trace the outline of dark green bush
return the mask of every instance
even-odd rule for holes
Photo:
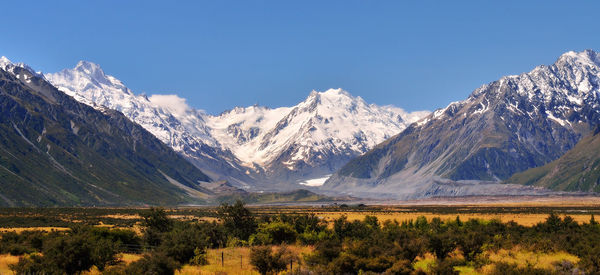
[[[217,211],[219,219],[222,220],[226,233],[232,236],[242,240],[247,241],[250,236],[255,233],[257,226],[256,221],[254,217],[250,211],[246,208],[241,200],[237,200],[235,204],[231,205],[225,203],[221,205]]]
[[[179,263],[172,258],[163,253],[156,253],[146,254],[141,259],[131,263],[124,269],[124,273],[128,275],[140,274],[157,275],[167,275],[174,274],[175,271],[181,267],[180,263]]]
[[[157,250],[174,259],[183,265],[187,263],[195,256],[195,252],[198,248],[201,252],[205,250],[208,245],[208,237],[199,229],[197,225],[193,225],[188,223],[177,223],[173,230],[165,233],[163,232],[161,244],[157,249]]]
[[[297,234],[292,225],[290,224],[278,221],[262,224],[258,227],[257,233],[251,236],[251,244],[257,245],[280,244],[284,243],[289,244],[293,244],[296,240]]]
[[[291,261],[295,260],[295,257],[287,250],[285,246],[280,247],[277,251],[273,251],[272,247],[268,246],[259,246],[251,248],[250,258],[250,262],[260,274],[273,274],[285,270],[288,263]]]

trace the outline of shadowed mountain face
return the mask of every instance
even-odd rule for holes
[[[403,132],[348,163],[326,182],[326,187],[334,189],[354,188],[358,190],[372,190],[379,186],[417,196],[466,194],[448,185],[467,180],[498,182],[526,169],[543,165],[559,157],[570,149],[600,121],[600,59],[597,53],[589,50],[579,53],[571,52],[565,53],[552,66],[539,66],[530,72],[515,76],[508,76],[477,89],[464,101],[452,103],[444,109],[437,110],[422,120],[411,125]]]
[[[594,134],[584,138],[573,148],[558,159],[541,167],[536,167],[514,175],[506,181],[509,183],[540,186],[563,191],[573,191],[600,192],[600,128],[597,128]]]
[[[136,204],[169,205],[200,201],[209,192],[199,186],[199,182],[210,181],[208,177],[140,126],[133,123],[119,112],[107,109],[100,111],[78,102],[49,84],[40,76],[25,67],[4,63],[0,69],[0,206],[43,206],[130,205]]]

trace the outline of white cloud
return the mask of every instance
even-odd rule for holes
[[[159,107],[166,109],[175,114],[181,115],[185,114],[186,111],[192,108],[186,103],[186,99],[173,94],[169,95],[162,95],[156,94],[150,96],[149,99],[152,104]]]

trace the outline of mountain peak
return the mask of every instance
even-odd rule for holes
[[[6,71],[9,66],[13,65],[13,64],[9,59],[4,56],[0,57],[0,69],[1,69]]]
[[[600,54],[591,49],[587,49],[581,52],[569,51],[561,55],[557,61],[556,64],[572,63],[584,65],[596,66],[600,66]]]
[[[32,68],[24,63],[20,62],[18,63],[14,63],[4,56],[0,57],[0,68],[6,71],[10,71],[10,72],[14,73],[14,68],[18,67],[24,69],[28,71],[35,76],[42,78],[44,78],[42,74],[39,72],[34,71],[33,68]]]
[[[94,76],[103,77],[105,76],[104,72],[101,67],[97,64],[92,62],[82,60],[77,63],[77,64],[74,69],[74,70],[87,74]]]
[[[326,92],[321,92],[321,94],[328,95],[346,96],[351,97],[351,95],[346,91],[341,88],[331,88],[325,91]]]
[[[117,102],[123,101],[124,97],[134,96],[133,92],[128,89],[121,81],[109,75],[106,75],[100,66],[95,63],[87,61],[79,61],[75,67],[71,69],[65,69],[56,73],[50,73],[44,74],[44,77],[60,90],[91,106],[111,106]],[[118,112],[123,110],[117,108]]]
[[[1,56],[0,59],[0,65],[2,66],[6,66],[8,64],[12,64],[12,63],[7,57],[3,56]]]
[[[337,88],[335,89],[331,88],[323,92],[320,92],[315,90],[311,91],[311,92],[305,101],[306,102],[311,102],[315,100],[315,99],[320,101],[322,98],[326,98],[330,100],[335,100],[346,99],[353,100],[361,97],[355,97],[353,96],[349,93],[341,88]]]

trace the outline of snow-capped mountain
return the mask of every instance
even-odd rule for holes
[[[21,68],[26,70],[30,72],[32,76],[39,77],[43,79],[44,79],[43,75],[39,72],[34,71],[32,68],[22,62],[16,63],[11,62],[7,57],[1,55],[0,60],[0,69],[15,74],[15,69],[17,68]],[[25,74],[21,76],[25,77]]]
[[[215,117],[187,106],[185,100],[173,95],[136,95],[116,78],[105,74],[99,66],[90,62],[81,61],[75,68],[44,75],[52,84],[81,102],[97,108],[107,108],[117,110],[145,128],[171,147],[185,156],[213,178],[220,178],[243,184],[247,183],[254,184],[261,183],[278,188],[274,183],[291,183],[322,178],[322,181],[349,160],[367,151],[375,145],[400,132],[411,123],[428,114],[428,111],[408,113],[397,107],[368,104],[360,97],[354,97],[339,88],[321,92],[313,91],[306,100],[295,106],[271,109],[257,106],[232,109]]]
[[[302,181],[307,179],[322,178],[330,174],[349,160],[367,151],[380,142],[402,131],[405,127],[428,112],[408,113],[399,108],[388,106],[381,107],[373,104],[367,104],[361,97],[354,97],[340,89],[331,89],[324,92],[311,92],[307,99],[295,106],[272,109],[255,106],[244,108],[236,108],[216,116],[207,118],[208,125],[214,138],[220,142],[222,146],[232,151],[246,166],[253,167],[265,174],[267,178],[282,181]]]
[[[0,71],[0,169],[3,173],[0,177],[0,206],[71,206],[164,204],[199,203],[214,193],[201,186],[212,179],[142,127],[134,123],[119,112],[107,109],[97,110],[79,102],[57,89],[24,64],[12,64],[7,58],[1,58]]]
[[[466,100],[452,103],[445,108],[437,110],[422,120],[412,125],[397,136],[377,146],[366,154],[351,161],[330,178],[325,186],[335,189],[349,189],[387,193],[394,189],[398,197],[414,197],[436,195],[460,195],[493,193],[498,186],[489,185],[483,188],[470,184],[462,185],[457,181],[474,180],[500,181],[507,178],[516,172],[545,164],[561,156],[600,123],[600,55],[593,51],[588,50],[581,52],[566,52],[552,66],[540,66],[527,73],[505,77],[476,89]]]
[[[231,153],[221,150],[216,140],[212,138],[204,120],[205,115],[200,111],[188,107],[184,104],[169,104],[170,97],[148,97],[144,95],[136,95],[114,76],[106,75],[99,65],[81,60],[74,69],[66,69],[56,73],[50,73],[44,75],[55,87],[81,102],[98,109],[106,108],[116,110],[121,112],[130,119],[143,127],[172,148],[185,156],[206,173],[215,179],[241,180],[246,181],[250,180],[236,164],[237,160]]]

